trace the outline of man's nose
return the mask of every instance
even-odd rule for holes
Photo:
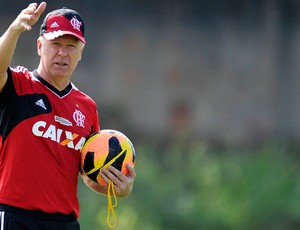
[[[61,56],[66,56],[67,55],[67,51],[66,47],[62,46],[59,48],[58,54]]]

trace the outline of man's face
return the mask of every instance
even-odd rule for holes
[[[43,74],[46,75],[45,77],[57,79],[57,78],[61,78],[70,79],[71,76],[78,63],[81,59],[82,54],[84,45],[80,40],[75,37],[71,35],[65,35],[59,37],[52,40],[47,40],[42,37],[38,39],[38,53],[41,59],[41,66]]]

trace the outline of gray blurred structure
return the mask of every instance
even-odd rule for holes
[[[252,145],[274,140],[290,143],[297,142],[300,136],[300,77],[300,26],[299,19],[300,1],[286,0],[287,1],[274,0],[254,1],[238,0],[219,1],[215,0],[165,1],[112,0],[70,1],[61,2],[57,0],[48,3],[47,12],[58,7],[67,6],[79,11],[86,20],[86,30],[87,44],[84,56],[74,76],[74,83],[97,101],[103,128],[112,128],[129,132],[137,138],[149,138],[154,141],[172,134],[190,136],[213,144],[222,143],[237,145]],[[24,34],[21,39],[12,65],[25,65],[32,69],[37,66],[36,45],[35,41],[39,28],[39,24],[29,33]],[[2,5],[0,12],[1,23],[0,28],[2,33],[16,15],[30,1],[25,1],[21,4],[16,0],[11,0],[9,4]]]

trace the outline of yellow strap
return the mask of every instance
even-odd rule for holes
[[[108,201],[107,218],[107,223],[110,228],[112,228],[116,227],[117,223],[117,218],[115,213],[114,208],[116,208],[118,203],[117,198],[115,192],[114,185],[111,179],[108,184],[108,188],[107,197]],[[113,204],[112,197],[113,195],[114,202]],[[111,191],[112,192],[112,196],[111,193]]]
[[[116,227],[117,223],[117,218],[115,213],[114,208],[116,208],[118,203],[116,194],[115,193],[114,185],[112,181],[113,180],[109,180],[108,186],[107,197],[108,202],[107,217],[107,223],[110,228],[112,228]],[[118,158],[124,153],[126,149],[122,151],[116,156],[102,167],[102,168],[106,168],[110,165],[115,162],[117,158]],[[91,171],[86,174],[88,174],[92,172],[94,170],[91,170]],[[114,203],[112,201],[112,197],[113,195]],[[113,223],[111,222],[112,220],[113,222]],[[112,195],[110,194],[112,193]]]

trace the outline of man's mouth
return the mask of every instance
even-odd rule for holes
[[[55,62],[56,65],[63,67],[69,65],[67,63],[63,62]]]

